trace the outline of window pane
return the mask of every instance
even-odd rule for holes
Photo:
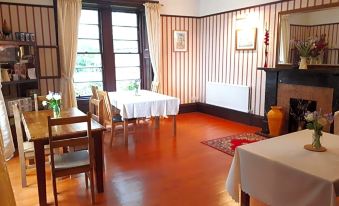
[[[117,91],[129,91],[128,86],[136,80],[137,79],[132,79],[134,80],[126,80],[120,81],[116,81],[116,87]]]
[[[99,29],[98,25],[89,25],[81,24],[79,25],[78,38],[86,38],[95,39],[99,39]]]
[[[98,86],[98,87],[101,91],[103,88],[103,83],[101,82],[88,82],[84,83],[74,83],[75,91],[75,95],[78,96],[91,96],[92,94],[91,86]]]
[[[112,25],[119,26],[137,26],[137,15],[134,13],[130,13],[116,12],[112,12]]]
[[[137,28],[123,27],[115,27],[114,25],[113,30],[113,39],[118,40],[138,40],[138,35]]]
[[[140,65],[140,63],[139,54],[115,54],[115,66],[118,67],[139,67]]]
[[[90,52],[88,53],[94,52],[99,53],[100,51],[100,49],[99,40],[94,40],[82,39],[78,39],[78,45],[77,52]]]
[[[102,68],[89,68],[85,67],[87,68],[76,68],[75,71],[74,78],[74,82],[83,82],[98,81],[102,81]]]
[[[98,11],[94,10],[81,10],[80,24],[98,24]]]
[[[140,79],[140,68],[138,67],[117,67],[116,70],[116,80],[125,80],[136,79]]]
[[[114,52],[117,53],[138,53],[138,41],[126,41],[114,40],[113,45],[114,43]]]
[[[77,56],[76,67],[101,67],[101,54],[78,54]]]

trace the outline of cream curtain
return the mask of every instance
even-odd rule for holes
[[[3,154],[6,160],[10,159],[13,155],[15,151],[14,145],[9,122],[6,108],[4,99],[1,88],[2,88],[1,81],[1,76],[0,79],[0,132],[2,132],[2,135],[0,139],[1,139],[3,147],[4,147]]]
[[[280,48],[280,57],[279,59],[281,63],[290,63],[288,58],[289,54],[290,38],[290,28],[289,19],[289,15],[285,15],[281,16],[281,29]]]
[[[150,56],[151,62],[153,69],[154,76],[153,80],[152,85],[156,85],[159,86],[159,73],[160,67],[159,69],[160,63],[160,32],[161,34],[160,27],[160,9],[161,5],[158,3],[146,3],[144,4],[145,8],[146,22],[149,47]]]
[[[59,40],[60,62],[61,72],[60,87],[62,95],[63,107],[66,108],[75,107],[77,106],[75,94],[73,81],[74,69],[76,61],[77,49],[77,45],[78,29],[81,11],[82,5],[80,0],[57,0],[58,6],[58,28]]]
[[[1,130],[0,132],[0,195],[1,193],[0,204],[2,206],[14,206],[16,205],[14,196],[7,168],[5,160],[5,150],[4,145],[2,140],[3,140],[1,133]]]

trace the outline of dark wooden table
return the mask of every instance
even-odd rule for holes
[[[28,140],[33,142],[35,151],[36,170],[39,200],[39,205],[47,205],[46,190],[45,158],[44,149],[44,145],[48,145],[49,141],[48,133],[47,116],[53,116],[52,111],[48,110],[43,110],[41,111],[24,112],[22,118],[23,123],[27,136]],[[102,193],[104,191],[103,180],[103,155],[102,142],[104,127],[92,119],[92,136],[94,139],[94,146],[95,168],[96,187],[98,193]],[[61,139],[70,137],[86,135],[87,126],[86,123],[77,123],[79,124],[65,125],[55,127],[53,132],[57,137]],[[69,109],[65,109],[61,111],[61,117],[71,117],[85,115],[77,108],[71,108]]]

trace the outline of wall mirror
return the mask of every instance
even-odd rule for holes
[[[278,42],[277,49],[277,66],[282,65],[297,65],[300,60],[299,53],[294,44],[298,41],[305,41],[309,40],[313,42],[314,46],[311,52],[311,55],[308,59],[308,65],[327,66],[334,66],[339,65],[339,3],[331,7],[317,6],[319,7],[301,9],[292,11],[279,12]]]

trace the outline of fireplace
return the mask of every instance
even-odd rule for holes
[[[289,125],[294,121],[289,119],[290,113],[291,99],[301,100],[308,101],[316,103],[314,108],[310,108],[310,109],[319,111],[320,110],[325,113],[333,112],[332,111],[333,88],[320,87],[312,86],[297,85],[293,84],[278,83],[277,100],[277,105],[282,106],[285,118],[283,129],[283,133],[292,132],[296,130],[289,131]],[[299,125],[294,125],[297,127]]]
[[[272,105],[277,105],[282,106],[285,117],[283,131],[284,134],[294,130],[289,125],[294,123],[289,121],[290,119],[290,103],[291,99],[310,101],[312,105],[310,107],[314,106],[317,111],[321,110],[324,113],[334,112],[339,110],[339,66],[338,68],[324,69],[309,69],[307,70],[291,69],[263,68],[257,68],[264,70],[266,73],[265,108],[265,113],[267,113]],[[268,133],[267,120],[264,120],[262,133]],[[308,108],[308,110],[313,110],[312,108]]]

